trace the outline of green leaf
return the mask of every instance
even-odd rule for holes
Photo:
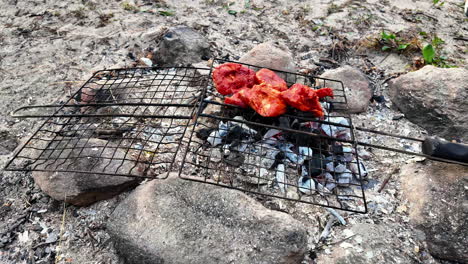
[[[433,0],[433,4],[435,5],[441,0]]]
[[[228,14],[232,15],[236,15],[237,13],[237,11],[233,10],[228,10]]]
[[[398,44],[397,50],[404,50],[411,44],[400,44],[399,46]]]
[[[425,62],[429,64],[432,63],[433,60],[435,56],[435,51],[432,45],[431,44],[427,44],[423,49],[422,51]]]
[[[174,12],[161,10],[157,12],[159,13],[159,14],[163,16],[172,16],[175,14],[173,13]]]
[[[383,46],[382,49],[382,51],[386,51],[392,48],[388,46]]]
[[[420,34],[419,35],[423,36],[427,36],[427,32],[422,31],[418,33]]]
[[[382,31],[381,36],[382,39],[387,40],[391,37],[389,35],[384,32],[386,31]]]

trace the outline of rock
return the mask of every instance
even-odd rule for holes
[[[178,66],[201,62],[205,57],[210,57],[211,55],[209,42],[200,34],[196,31],[186,26],[180,26],[178,27],[170,28],[164,35],[155,54],[154,61],[156,65],[163,66]]]
[[[287,47],[280,46],[280,44],[272,42],[266,42],[258,45],[248,52],[242,56],[239,60],[239,62],[277,70],[282,71],[291,72],[295,73],[297,70],[291,53]],[[283,78],[290,82],[295,82],[293,76],[286,76],[283,74],[278,74]]]
[[[344,66],[339,68],[327,71],[320,76],[320,77],[342,81],[345,88],[345,92],[347,100],[347,111],[351,113],[358,113],[366,111],[372,97],[372,90],[369,84],[367,77],[359,70],[350,66]],[[327,82],[326,85],[334,89],[338,90],[342,90],[342,86],[337,83],[333,82]]]
[[[467,235],[468,229],[468,200],[466,194],[466,185],[468,181],[468,168],[463,166],[434,162],[428,162],[424,164],[416,163],[408,164],[402,167],[400,176],[403,195],[409,202],[409,213],[410,223],[420,230],[424,232],[428,249],[433,256],[437,258],[464,263],[468,263],[468,251],[465,249],[468,244],[468,239]]]
[[[131,177],[109,176],[96,174],[69,172],[32,171],[32,175],[37,185],[46,193],[53,198],[60,201],[65,201],[77,206],[85,206],[93,203],[97,201],[110,198],[138,184],[137,178]],[[82,158],[74,161],[59,159],[51,163],[47,161],[49,169],[57,167],[60,169],[89,171],[92,166],[92,171],[103,171],[126,174],[135,166],[132,162],[121,162],[126,153],[118,149],[112,148],[109,143],[103,152],[103,147],[108,143],[104,140],[90,138],[88,142],[87,139],[75,140],[68,142],[67,147],[75,146],[71,151],[70,149],[62,151],[56,150],[51,153],[46,151],[42,154],[46,156],[51,154],[49,160],[71,156],[79,155],[86,158]],[[112,161],[101,157],[112,157],[116,158]],[[65,146],[60,145],[58,148],[62,150]]]
[[[107,229],[115,240],[118,253],[129,263],[300,263],[304,256],[308,239],[306,230],[302,224],[285,213],[269,210],[241,192],[218,187],[217,186],[182,180],[173,175],[163,181],[151,181],[139,187],[120,203],[111,216]]]
[[[456,68],[445,69],[432,66],[426,66],[419,70],[403,75],[391,81],[389,84],[390,97],[394,104],[404,113],[406,118],[412,122],[424,128],[432,134],[436,134],[449,140],[456,138],[464,141],[468,141],[468,91],[467,87],[468,79],[468,69]]]

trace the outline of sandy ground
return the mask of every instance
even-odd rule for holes
[[[77,89],[95,70],[132,65],[131,52],[137,56],[148,48],[156,48],[159,36],[166,28],[177,25],[187,25],[204,34],[212,45],[215,57],[229,55],[231,59],[237,59],[257,44],[269,40],[280,41],[290,48],[299,69],[319,73],[325,69],[316,65],[320,58],[329,58],[361,68],[367,73],[377,94],[386,96],[385,81],[393,74],[409,70],[414,57],[421,56],[419,52],[386,53],[371,47],[365,38],[374,38],[383,30],[416,35],[420,32],[435,33],[446,42],[441,49],[452,65],[465,66],[467,57],[466,41],[456,39],[468,37],[467,19],[463,14],[463,1],[448,0],[441,6],[434,6],[431,1],[394,0],[338,1],[319,0],[311,1],[229,1],[215,0],[193,1],[156,1],[145,0],[132,2],[110,1],[59,1],[55,0],[35,1],[1,0],[0,20],[0,139],[3,148],[0,154],[0,167],[4,166],[14,147],[31,134],[41,121],[36,119],[21,120],[10,117],[10,112],[21,105],[58,103],[62,98]],[[50,199],[35,186],[29,173],[0,171],[0,263],[51,263],[58,255],[61,263],[118,263],[118,259],[104,229],[105,222],[114,207],[125,195],[84,208],[67,207],[66,216],[63,223],[63,205]],[[410,238],[416,235],[407,223],[405,210],[399,208],[405,202],[400,200],[398,179],[393,179],[382,194],[377,193],[375,188],[368,191],[369,202],[374,206],[368,215],[349,216],[351,226],[357,223],[393,223],[393,233],[400,232]],[[398,113],[391,109],[391,103],[372,105],[367,113],[356,116],[354,123],[420,137],[425,132],[405,120],[395,121],[391,118]],[[329,254],[331,246],[316,243],[323,226],[310,216],[317,215],[326,221],[324,209],[293,205],[288,211],[308,225],[311,235],[310,247],[312,259]],[[371,180],[379,183],[408,157],[375,151],[371,164]],[[425,246],[415,239],[410,239],[400,245],[402,251],[419,261],[423,261],[420,253]],[[331,47],[347,46],[347,61],[342,61],[342,53],[332,54]],[[343,227],[335,227],[330,239],[340,240]],[[172,16],[161,16],[158,11],[171,11]],[[236,15],[229,14],[229,10],[237,11]],[[64,232],[60,240],[62,222]],[[422,250],[415,253],[416,246]]]

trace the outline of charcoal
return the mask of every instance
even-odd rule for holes
[[[352,178],[352,174],[351,171],[346,169],[343,173],[339,173],[337,177],[338,177],[338,185],[343,186],[348,186],[351,182]]]
[[[276,160],[276,156],[278,155],[280,151],[274,148],[270,148],[264,148],[262,154],[261,163],[262,167],[269,169],[271,169],[273,166]]]
[[[359,162],[359,170],[358,167],[358,163],[356,160],[352,160],[354,161],[349,166],[352,173],[354,173],[354,174],[359,181],[361,175],[363,179],[365,177],[368,175],[368,172],[365,166],[362,162]]]
[[[346,138],[350,137],[350,129],[342,126],[349,126],[349,123],[347,119],[343,117],[329,117],[324,120],[328,122],[339,124],[339,125],[326,124],[322,124],[321,126],[321,130],[327,135],[331,137],[338,138],[338,137],[342,138]]]
[[[316,189],[314,180],[310,179],[311,178],[307,179],[302,177],[300,177],[298,181],[298,183],[299,191],[305,194],[312,194],[312,191]]]
[[[333,177],[330,173],[325,173],[324,175],[325,179],[326,183],[325,181],[325,186],[328,190],[332,191],[337,186]]]
[[[212,146],[217,146],[221,144],[222,144],[223,139],[224,135],[219,131],[216,130],[216,131],[211,132],[207,140]]]
[[[304,165],[307,169],[308,173],[308,176],[313,178],[318,176],[322,174],[323,170],[325,169],[324,166],[325,164],[321,163],[324,158],[324,156],[319,154],[314,154],[310,160],[306,160],[304,163]]]
[[[290,143],[284,143],[282,142],[277,145],[278,147],[291,162],[297,164],[298,162],[298,155],[294,153],[291,149],[294,145]]]
[[[299,153],[298,164],[302,165],[306,159],[308,159],[312,157],[313,153],[312,149],[311,149],[307,147],[299,147],[298,149]]]
[[[285,175],[285,165],[283,164],[279,164],[276,169],[276,181],[281,191],[282,192],[284,193],[286,191],[287,185],[286,186],[287,183]]]

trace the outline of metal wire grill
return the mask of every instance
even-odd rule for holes
[[[162,173],[173,169],[179,148],[184,145],[184,134],[196,110],[196,104],[200,99],[201,92],[207,83],[208,69],[182,68],[135,68],[131,69],[121,69],[98,72],[61,106],[26,107],[18,109],[27,113],[22,116],[31,117],[47,117],[45,121],[16,154],[6,167],[7,170],[22,170],[89,173],[116,176],[149,177],[149,178],[164,177]],[[51,114],[33,113],[38,110],[56,110]]]
[[[232,188],[252,193],[362,213],[367,211],[363,186],[363,180],[367,174],[364,166],[359,160],[352,123],[350,116],[339,111],[346,107],[346,98],[342,83],[331,80],[284,72],[279,73],[288,82],[288,86],[298,82],[316,88],[331,86],[335,87],[335,97],[331,101],[322,103],[327,111],[325,118],[319,119],[305,113],[290,109],[288,113],[278,118],[263,118],[253,111],[223,104],[221,98],[210,84],[204,92],[203,98],[206,98],[200,106],[197,118],[191,132],[189,144],[179,174],[181,178]],[[217,61],[218,64],[226,61]]]

